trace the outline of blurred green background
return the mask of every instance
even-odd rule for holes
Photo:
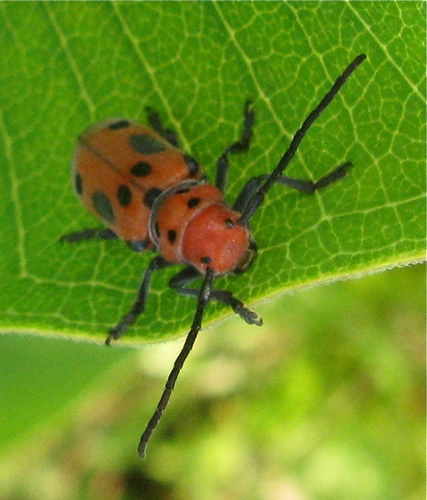
[[[264,317],[263,328],[250,327],[237,318],[203,330],[177,384],[169,409],[149,445],[147,461],[140,461],[136,452],[139,437],[155,406],[183,340],[134,348],[38,337],[37,333],[99,335],[124,311],[139,278],[134,257],[123,245],[68,249],[57,244],[58,236],[91,223],[70,190],[68,166],[75,137],[89,124],[110,116],[143,117],[146,104],[157,108],[184,140],[184,145],[213,173],[213,159],[237,129],[243,101],[254,95],[258,122],[251,155],[235,157],[230,174],[230,195],[252,174],[265,172],[283,152],[283,139],[295,131],[309,106],[351,57],[363,50],[370,56],[322,121],[313,127],[291,175],[317,179],[340,158],[350,158],[357,163],[357,174],[338,190],[321,193],[325,209],[320,220],[315,200],[281,192],[271,196],[254,227],[262,255],[243,280],[228,280],[243,297],[258,297],[314,279],[312,272],[322,268],[322,279],[423,258],[425,214],[425,5],[418,2],[128,2],[0,2],[0,147],[1,167],[0,312],[2,333],[27,330],[35,335],[0,335],[0,500],[101,500],[116,499],[193,500],[424,499],[425,427],[425,267],[418,265],[306,290],[252,306]],[[152,293],[151,310],[134,329],[151,339],[186,329],[195,304],[161,286]],[[318,266],[327,247],[340,270],[339,274]],[[334,213],[355,216],[339,220],[335,233],[328,226]]]
[[[136,451],[139,436],[156,403],[182,340],[132,349],[23,336],[0,335],[1,418],[0,435],[0,498],[5,499],[267,499],[424,499],[425,336],[425,267],[414,266],[298,292],[256,307],[265,320],[263,328],[250,327],[235,318],[202,332],[178,383],[169,408],[149,446],[147,460],[139,461]]]

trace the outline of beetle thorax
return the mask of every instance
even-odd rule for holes
[[[176,186],[159,196],[153,207],[150,223],[150,237],[164,258],[169,261],[191,265],[203,274],[209,265],[216,275],[242,270],[247,264],[249,254],[253,254],[254,245],[248,229],[237,223],[240,214],[227,206],[224,202],[221,191],[212,185],[186,181]]]

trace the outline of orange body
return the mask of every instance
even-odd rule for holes
[[[120,238],[143,249],[155,247],[167,261],[191,265],[203,274],[208,266],[217,274],[225,274],[240,266],[246,260],[251,240],[248,229],[236,223],[240,215],[225,205],[222,194],[216,187],[201,182],[202,173],[196,161],[171,144],[152,129],[123,119],[105,121],[89,129],[78,138],[72,166],[75,188],[83,203]]]
[[[76,190],[85,205],[121,238],[129,242],[148,242],[148,223],[152,204],[157,194],[166,189],[187,179],[200,179],[201,174],[196,161],[185,155],[150,128],[125,120],[110,120],[97,125],[89,129],[80,136],[76,146],[73,163],[73,173]]]

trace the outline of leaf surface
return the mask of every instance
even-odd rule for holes
[[[69,165],[76,136],[91,124],[110,117],[129,117],[145,123],[145,105],[157,109],[167,124],[178,132],[183,148],[199,159],[211,181],[215,176],[215,159],[240,133],[244,101],[253,99],[257,115],[253,144],[248,154],[232,156],[227,199],[231,203],[248,178],[272,171],[298,127],[350,61],[361,52],[369,56],[309,132],[286,174],[315,181],[348,159],[355,165],[348,178],[310,197],[276,185],[251,222],[260,255],[252,268],[242,276],[220,278],[215,286],[231,290],[249,305],[283,291],[418,261],[424,257],[425,222],[425,11],[422,2],[253,2],[210,2],[72,3],[38,2],[0,4],[0,154],[3,161],[0,180],[2,187],[0,253],[0,330],[100,340],[131,306],[141,275],[153,255],[131,253],[121,241],[87,242],[70,246],[58,244],[60,235],[99,224],[79,203],[71,189]],[[155,275],[146,311],[122,342],[161,340],[187,331],[194,312],[194,301],[174,294],[166,284],[177,268]],[[207,316],[209,322],[229,314],[228,310],[212,303]]]

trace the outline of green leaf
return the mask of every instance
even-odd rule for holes
[[[3,159],[0,252],[1,283],[0,294],[1,330],[101,339],[131,306],[141,276],[152,256],[133,253],[121,242],[87,242],[71,246],[58,244],[61,234],[99,225],[72,194],[69,165],[76,136],[91,124],[109,117],[128,117],[145,122],[144,109],[147,104],[158,110],[169,126],[177,130],[184,148],[202,163],[210,180],[215,177],[215,159],[240,133],[243,102],[251,97],[257,113],[254,141],[249,153],[233,156],[226,199],[231,202],[249,177],[272,171],[301,122],[323,96],[337,76],[358,53],[366,53],[369,59],[361,65],[306,137],[290,167],[287,175],[316,180],[347,159],[355,166],[348,178],[310,197],[277,185],[253,219],[252,229],[260,251],[255,265],[242,276],[221,278],[215,286],[232,290],[248,304],[279,292],[421,260],[424,254],[425,200],[425,10],[422,2],[259,2],[41,3],[4,3],[0,5],[0,154]],[[195,307],[194,301],[178,296],[166,287],[175,269],[157,274],[144,315],[121,342],[162,339],[187,331]],[[227,309],[211,303],[207,318],[211,321],[231,313]]]

